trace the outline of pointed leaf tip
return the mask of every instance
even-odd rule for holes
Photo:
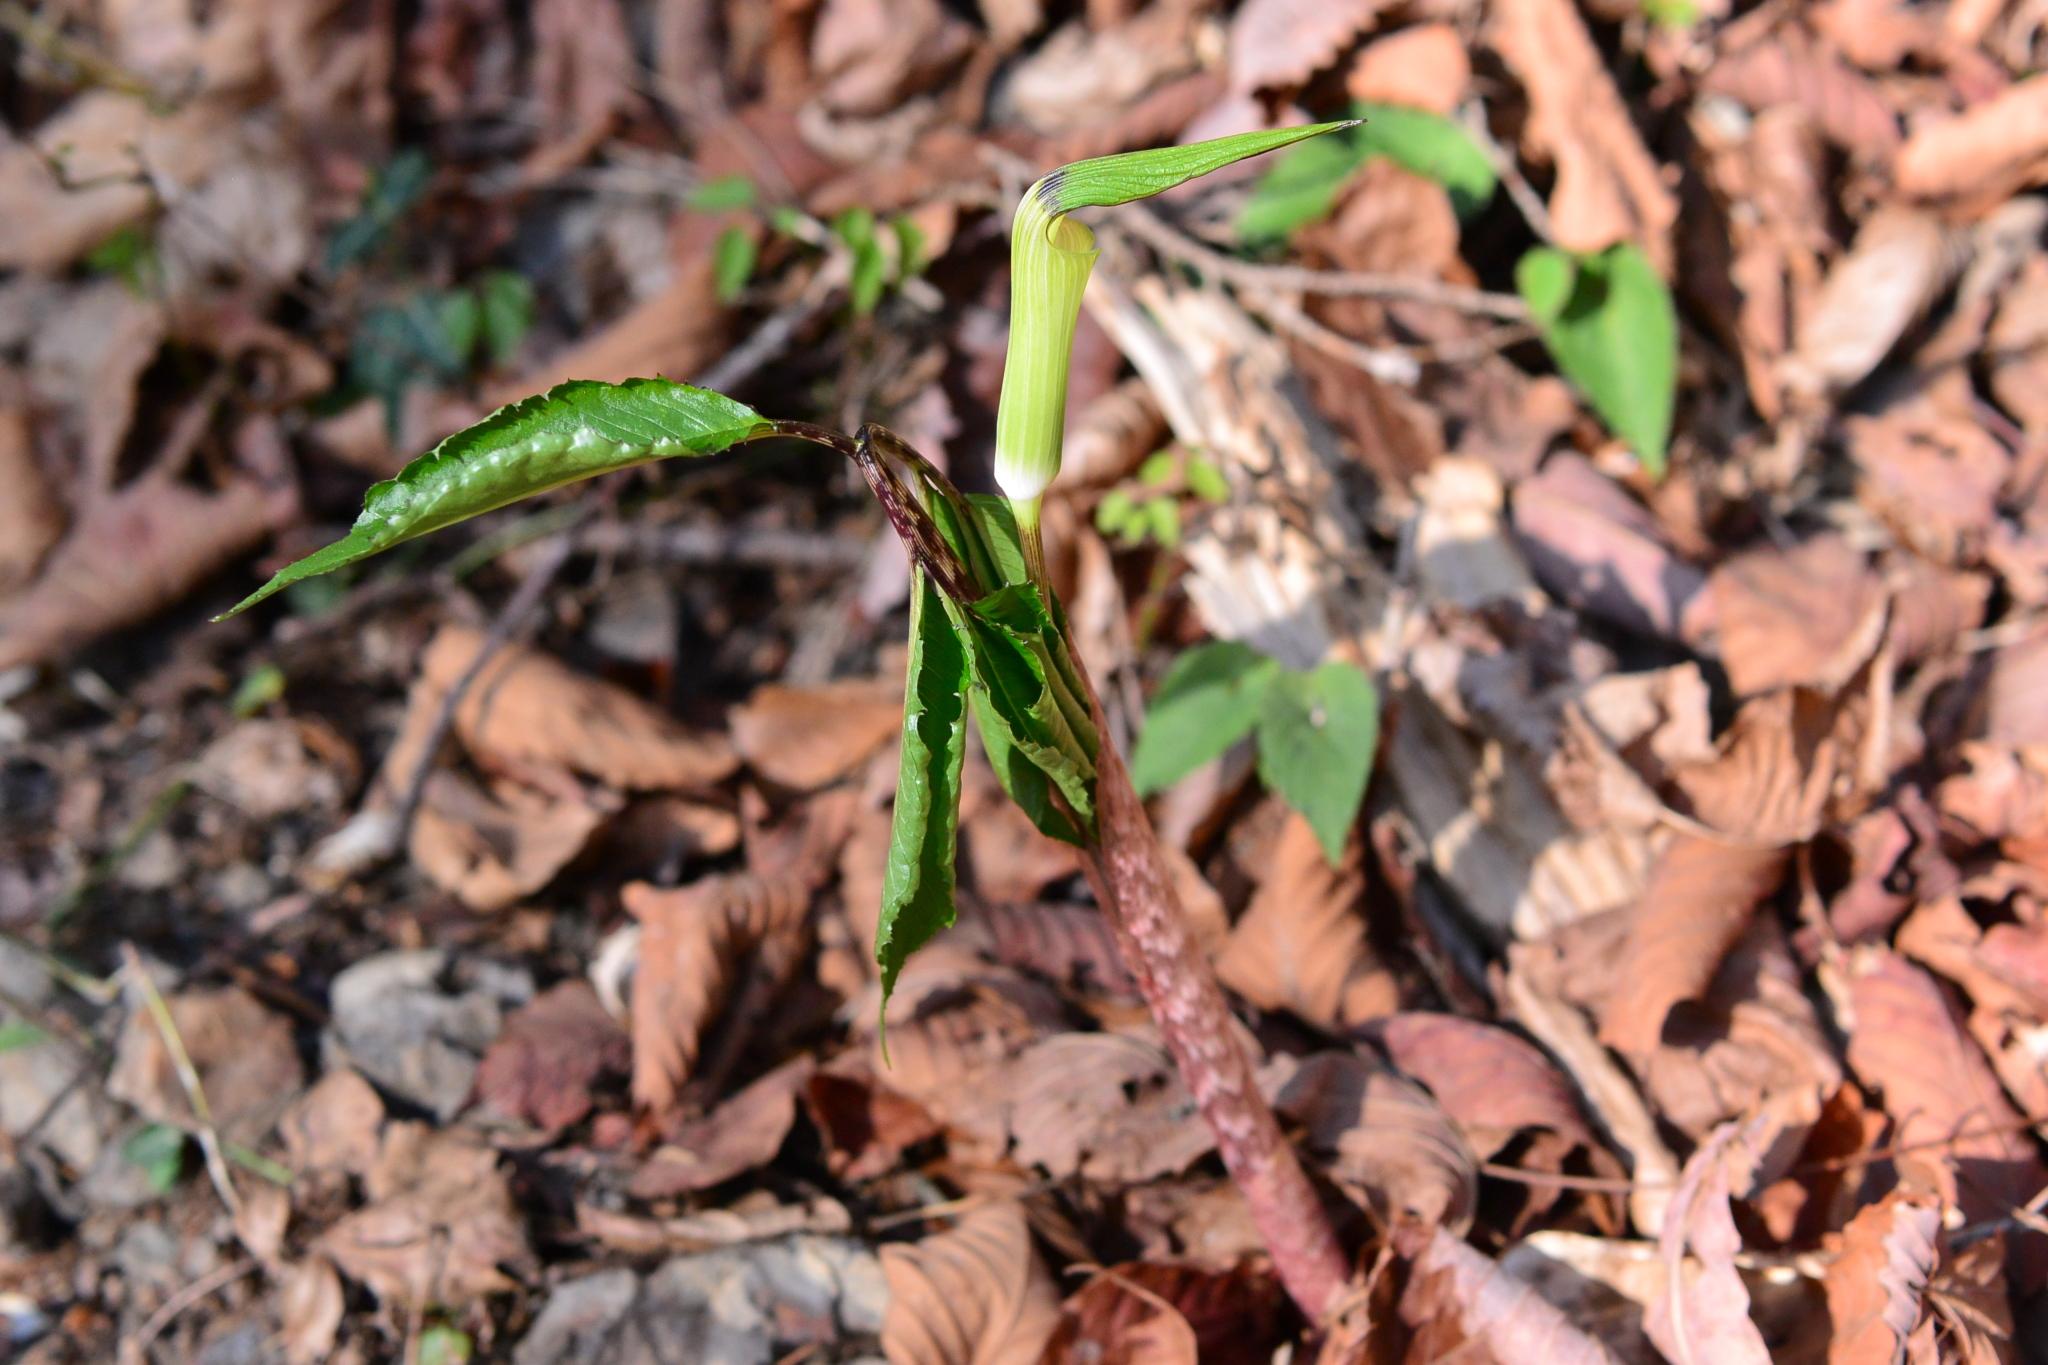
[[[294,583],[355,563],[418,536],[572,482],[657,459],[713,454],[761,432],[766,424],[752,408],[717,393],[666,379],[644,378],[614,384],[575,380],[500,409],[474,425],[451,435],[391,479],[372,485],[349,535],[280,570],[267,583],[214,620],[228,620]]]

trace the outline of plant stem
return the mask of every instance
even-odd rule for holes
[[[1350,1268],[1320,1201],[1257,1084],[1253,1068],[1209,959],[1190,933],[1155,834],[1090,686],[1089,697],[1103,738],[1097,763],[1098,844],[1082,851],[1086,874],[1114,930],[1122,958],[1139,986],[1167,1048],[1216,1139],[1224,1163],[1243,1196],[1285,1288],[1311,1322],[1319,1322],[1335,1306],[1350,1276]]]

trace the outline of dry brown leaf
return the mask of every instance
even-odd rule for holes
[[[23,407],[0,405],[0,486],[10,489],[9,497],[0,500],[0,601],[29,582],[47,550],[59,539],[65,524],[63,509],[52,494],[35,454],[30,413]]]
[[[1921,198],[1970,198],[1996,202],[2022,186],[2039,183],[2048,172],[2048,75],[2036,74],[1954,117],[1928,121],[1915,129],[1896,157],[1896,186],[1902,193]]]
[[[734,749],[752,770],[782,786],[802,791],[814,790],[849,775],[899,731],[902,721],[902,690],[900,682],[882,678],[832,682],[815,687],[763,686],[729,714]]]
[[[2000,302],[1985,339],[1983,359],[1988,368],[1990,391],[2034,441],[2048,435],[2048,257],[2036,255],[2029,259]]]
[[[1895,941],[1896,950],[1938,972],[1962,988],[1979,1008],[2035,1020],[2048,1014],[2048,927],[2040,924],[1997,924],[1981,930],[1958,894],[1937,896],[1918,907],[1900,926]]]
[[[322,1257],[307,1257],[288,1268],[278,1289],[279,1338],[288,1365],[317,1365],[330,1357],[343,1318],[345,1306],[344,1291],[334,1266]]]
[[[1062,1324],[1048,1348],[1045,1365],[1166,1365],[1171,1362],[1267,1360],[1285,1337],[1285,1296],[1273,1276],[1240,1263],[1220,1271],[1181,1263],[1133,1261],[1099,1272],[1065,1301]]]
[[[898,107],[906,97],[929,88],[974,47],[974,32],[936,0],[828,0],[818,17],[811,41],[812,76],[827,107],[837,115],[878,116]]]
[[[804,1088],[803,1099],[812,1123],[826,1142],[829,1166],[839,1179],[854,1182],[871,1179],[893,1169],[906,1149],[936,1136],[942,1127],[925,1108],[884,1085],[857,1052],[812,1075]]]
[[[178,993],[166,1001],[182,1049],[196,1070],[215,1126],[224,1140],[254,1149],[278,1121],[303,1085],[303,1073],[288,1021],[266,1009],[238,986]],[[138,999],[122,1032],[106,1091],[155,1122],[188,1127],[197,1122],[176,1064],[153,1015]]]
[[[2006,1278],[2007,1250],[2005,1233],[2000,1232],[1961,1246],[1945,1238],[1940,1263],[1929,1297],[1930,1308],[1959,1365],[2013,1365],[2016,1360],[2013,1303]]]
[[[441,770],[428,777],[408,840],[408,856],[425,877],[475,910],[487,913],[505,910],[549,884],[562,869],[579,857],[619,803],[607,793],[567,789],[543,790],[505,779],[482,785],[461,774]],[[434,693],[423,694],[431,701],[419,710],[430,724]]]
[[[892,1365],[1035,1365],[1060,1321],[1060,1301],[1033,1244],[1021,1205],[995,1202],[967,1213],[955,1226],[912,1245],[886,1245],[880,1254],[890,1296],[881,1331],[882,1351]]]
[[[979,1077],[1037,1039],[1068,1025],[1066,1005],[1049,986],[980,960],[943,940],[922,950],[903,970],[890,1003],[889,1059],[883,1060],[874,1030],[881,1005],[878,985],[847,1007],[858,1031],[871,1045],[872,1073],[891,1089],[914,1100],[943,1118],[945,1106],[967,1091]]]
[[[1681,622],[1703,588],[1705,575],[1670,549],[1650,512],[1578,454],[1566,452],[1551,457],[1537,474],[1514,485],[1512,499],[1513,530],[1539,583],[1556,599],[1605,623],[1655,639],[1677,639]]]
[[[705,1036],[731,997],[751,953],[761,956],[754,968],[775,982],[802,956],[813,889],[805,878],[788,874],[765,877],[742,873],[709,877],[673,890],[633,882],[622,890],[622,903],[643,926],[631,1005],[633,1099],[637,1108],[659,1116],[671,1113],[681,1088],[694,1072]]]
[[[1845,763],[1836,733],[1837,707],[1806,689],[1792,688],[1773,692],[1746,703],[1719,742],[1719,753],[1712,761],[1674,767],[1672,777],[1696,817],[1732,842],[1754,845],[1801,843],[1819,831],[1839,767]]]
[[[1379,1065],[1347,1053],[1321,1052],[1304,1059],[1274,1097],[1275,1110],[1304,1127],[1306,1145],[1340,1186],[1374,1213],[1399,1253],[1413,1257],[1427,1245],[1433,1228],[1444,1227],[1460,1237],[1470,1224],[1477,1198],[1477,1163],[1458,1130],[1428,1092]]]
[[[974,946],[996,962],[1032,972],[1071,990],[1131,997],[1137,989],[1122,961],[1110,922],[1093,906],[1000,903],[963,906],[961,922],[952,933],[961,944]]]
[[[343,1067],[329,1072],[293,1103],[278,1125],[293,1172],[301,1177],[314,1173],[366,1174],[375,1161],[385,1113],[383,1104],[375,1089],[359,1073]]]
[[[470,686],[455,714],[455,730],[465,748],[485,766],[530,763],[566,768],[623,790],[703,789],[732,774],[738,762],[724,737],[692,730],[625,690],[580,674],[537,650],[508,646],[495,652]],[[423,654],[420,687],[444,695],[470,667],[484,643],[483,632],[452,623],[441,628]]]
[[[1018,903],[1039,901],[1053,884],[1072,877],[1079,870],[1073,847],[1043,835],[1025,814],[996,787],[993,776],[984,765],[976,764],[967,773],[960,823],[962,882],[988,901]]]
[[[1472,77],[1464,40],[1450,24],[1430,23],[1407,28],[1371,42],[1362,50],[1346,76],[1346,91],[1354,100],[1402,105],[1449,116],[1463,100]]]
[[[1541,1130],[1558,1138],[1565,1149],[1555,1155],[1560,1164],[1573,1145],[1584,1149],[1593,1168],[1606,1175],[1622,1169],[1586,1122],[1571,1084],[1537,1047],[1507,1029],[1454,1015],[1405,1012],[1377,1023],[1370,1032],[1399,1071],[1427,1086],[1480,1160],[1492,1159],[1527,1130]],[[1521,1159],[1524,1166],[1536,1165],[1540,1159],[1534,1147]]]
[[[229,112],[212,100],[186,100],[174,113],[153,113],[149,102],[110,88],[83,92],[28,137],[0,147],[0,201],[15,208],[0,221],[0,267],[56,272],[124,226],[143,220],[158,203],[152,184],[180,188],[198,185],[233,151]]]
[[[1955,240],[1938,218],[1911,208],[1887,204],[1862,221],[1851,248],[1830,268],[1819,294],[1797,323],[1794,352],[1782,363],[1783,379],[1792,390],[1818,394],[1850,387],[1870,374],[1948,285],[1960,263]]]
[[[1020,1164],[1040,1166],[1056,1178],[1081,1177],[1123,1184],[1180,1172],[1214,1146],[1213,1136],[1195,1114],[1194,1103],[1168,1055],[1157,1043],[1127,1033],[1060,1033],[1028,1046],[1001,1066],[988,1069],[969,1092],[937,1106],[948,1122],[979,1132],[1008,1133],[1011,1157]]]
[[[1823,534],[1785,550],[1768,545],[1730,557],[1708,575],[1707,590],[1712,598],[1715,644],[1737,694],[1745,697],[1787,686],[1807,686],[1831,693],[1843,687],[1875,650],[1883,630],[1887,597],[1880,579],[1846,538]]]
[[[1733,1262],[1743,1245],[1730,1209],[1731,1194],[1748,1188],[1759,1153],[1753,1145],[1755,1125],[1729,1123],[1714,1131],[1687,1162],[1658,1242],[1667,1276],[1664,1289],[1645,1317],[1645,1331],[1667,1358],[1679,1365],[1769,1365],[1771,1353],[1751,1316],[1751,1298]]]
[[[1409,1359],[1479,1359],[1475,1346],[1488,1358],[1502,1362],[1539,1360],[1551,1365],[1611,1365],[1616,1359],[1603,1344],[1539,1295],[1535,1288],[1470,1246],[1455,1234],[1439,1226],[1419,1253],[1400,1303],[1401,1320],[1417,1333]]]
[[[495,1114],[557,1131],[581,1120],[593,1107],[591,1088],[606,1074],[623,1074],[631,1064],[631,1048],[627,1036],[600,1003],[593,988],[581,978],[560,983],[512,1013],[481,1060],[473,1089],[478,1103]]]
[[[426,1123],[398,1122],[387,1125],[378,1156],[364,1181],[369,1204],[332,1225],[314,1245],[346,1275],[367,1285],[381,1300],[395,1307],[454,1306],[516,1286],[505,1270],[519,1271],[533,1260],[524,1229],[496,1152],[463,1130],[436,1131]]]
[[[529,184],[542,183],[584,161],[610,133],[617,119],[637,101],[631,76],[637,60],[621,7],[613,0],[538,0],[529,10],[533,47],[532,89],[542,136],[521,162],[522,177]]]
[[[1933,977],[1887,949],[1865,946],[1851,956],[1850,1004],[1854,1014],[1847,1049],[1848,1062],[1866,1087],[1879,1093],[1894,1124],[1895,1163],[1914,1188],[1933,1190],[1972,1220],[1995,1218],[2032,1198],[2048,1181],[2048,1174],[1992,1069],[1966,1033],[1954,1004]]]
[[[1229,33],[1229,65],[1231,89],[1247,93],[1275,87],[1296,87],[1333,63],[1360,33],[1375,25],[1381,13],[1391,7],[1390,0],[1248,0],[1234,15]]]
[[[1164,84],[1201,66],[1196,44],[1200,6],[1175,0],[1149,6],[1117,26],[1095,32],[1078,20],[1065,24],[1015,67],[1005,81],[1004,96],[1030,130],[1047,135],[1068,135],[1046,151],[1046,164],[1105,154],[1168,136],[1186,122],[1190,111],[1179,111],[1175,85]],[[1170,128],[1149,133],[1141,116],[1137,126],[1125,126],[1114,110],[1138,116],[1156,86],[1179,115]],[[1203,75],[1192,88],[1205,95],[1197,107],[1206,107],[1215,96],[1214,80]]]
[[[2048,868],[2048,746],[2031,743],[2012,747],[1968,741],[1957,750],[1961,770],[1941,783],[1933,799],[1951,835],[1972,845],[1996,841],[2010,857]]]
[[[669,1199],[709,1188],[771,1162],[787,1137],[796,1115],[798,1097],[815,1072],[815,1062],[807,1055],[800,1055],[753,1082],[703,1116],[675,1125],[630,1182],[629,1193],[640,1199]]]
[[[1528,93],[1531,113],[1524,133],[1530,144],[1556,164],[1556,180],[1549,204],[1556,243],[1573,251],[1597,251],[1627,239],[1641,245],[1660,272],[1668,275],[1672,261],[1669,232],[1678,215],[1678,205],[1635,127],[1601,55],[1571,0],[1503,0],[1490,7],[1489,40]]]
[[[1261,1009],[1286,1010],[1325,1030],[1340,1031],[1393,1012],[1400,1004],[1399,982],[1371,950],[1361,906],[1365,882],[1360,847],[1354,840],[1339,867],[1331,868],[1307,819],[1291,813],[1270,855],[1264,880],[1215,961],[1221,983]]]
[[[160,465],[130,483],[89,503],[76,518],[69,534],[48,555],[34,584],[0,606],[0,671],[59,655],[107,632],[142,621],[182,599],[206,579],[259,544],[280,514],[277,498],[252,480],[237,477],[212,493],[183,482],[175,469]]]
[[[1061,484],[1071,487],[1113,483],[1134,472],[1146,456],[1161,448],[1167,437],[1166,421],[1148,384],[1142,377],[1131,377],[1079,409],[1064,439]]]
[[[1942,1212],[1938,1204],[1897,1190],[1857,1213],[1841,1234],[1840,1254],[1829,1267],[1824,1283],[1833,1334],[1829,1344],[1828,1365],[1889,1365],[1899,1359],[1923,1314],[1923,1297],[1938,1262]]]
[[[1600,1039],[1623,1053],[1645,1056],[1658,1047],[1668,1014],[1679,1002],[1700,999],[1713,979],[1727,951],[1741,937],[1758,905],[1777,888],[1791,859],[1788,849],[1741,846],[1679,833],[1664,848],[1653,867],[1641,901],[1629,915],[1628,928],[1614,972],[1614,986],[1601,1013]]]
[[[1896,115],[1875,83],[1852,68],[1826,43],[1818,40],[1803,25],[1788,22],[1754,43],[1718,55],[1704,73],[1701,89],[1732,98],[1757,114],[1775,108],[1796,107],[1819,133],[1860,160],[1881,165],[1889,161],[1901,141]]]
[[[1972,417],[1949,414],[1923,396],[1920,400],[1891,405],[1871,416],[1850,417],[1843,424],[1845,442],[1861,476],[1859,499],[1897,532],[1904,543],[1938,563],[1974,562],[1998,523],[2000,498],[2014,462],[2003,444]]]

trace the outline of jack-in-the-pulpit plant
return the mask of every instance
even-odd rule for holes
[[[1093,231],[1069,214],[1150,196],[1236,161],[1347,125],[1321,124],[1081,161],[1052,172],[1031,187],[1014,217],[1011,339],[998,416],[994,470],[1005,497],[964,496],[935,468],[885,429],[869,424],[852,437],[800,422],[772,420],[723,395],[662,379],[568,383],[492,414],[371,488],[348,536],[285,568],[227,614],[243,611],[295,582],[351,564],[431,531],[583,478],[660,459],[713,454],[752,440],[789,436],[827,446],[856,462],[915,563],[901,766],[875,954],[886,999],[906,959],[954,920],[955,850],[968,713],[1003,787],[1043,832],[1076,845],[1131,969],[1295,1300],[1314,1318],[1331,1306],[1349,1272],[1320,1204],[1262,1097],[1209,963],[1183,924],[1173,884],[1121,756],[1103,733],[1095,693],[1069,644],[1065,615],[1045,581],[1039,537],[1040,500],[1058,472],[1072,337],[1095,252]]]

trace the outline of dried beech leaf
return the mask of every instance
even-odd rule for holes
[[[1464,99],[1471,78],[1470,61],[1463,38],[1450,24],[1430,23],[1412,26],[1373,41],[1362,50],[1346,77],[1346,91],[1354,100],[1412,107],[1449,116]]]
[[[870,1034],[873,1071],[889,1088],[920,1103],[944,1120],[981,1077],[1035,1040],[1068,1024],[1065,1005],[1049,987],[1008,970],[984,963],[941,942],[907,964],[892,1001],[896,1016],[889,1027],[890,1061],[884,1064]],[[851,1003],[852,1018],[863,1028],[878,1015],[879,987],[870,987],[870,994]],[[1003,1135],[1000,1129],[975,1134],[999,1145]]]
[[[1476,1156],[1486,1160],[1495,1156],[1526,1129],[1546,1129],[1583,1145],[1600,1165],[1608,1154],[1587,1124],[1571,1084],[1539,1049],[1508,1029],[1453,1015],[1406,1011],[1379,1022],[1370,1030],[1400,1072],[1425,1084],[1449,1116],[1456,1121]]]
[[[1680,833],[1659,854],[1639,904],[1630,912],[1626,937],[1614,969],[1614,987],[1601,1014],[1600,1037],[1621,1052],[1645,1056],[1658,1046],[1667,1014],[1679,1002],[1702,997],[1727,951],[1741,936],[1757,906],[1776,889],[1791,858],[1788,849],[1741,846]]]
[[[1678,216],[1677,202],[1640,137],[1602,57],[1572,0],[1504,0],[1490,7],[1489,40],[1528,93],[1531,110],[1525,137],[1557,165],[1550,207],[1556,243],[1569,251],[1591,253],[1630,239],[1643,248],[1660,274],[1668,274],[1672,260],[1668,232]]]
[[[633,1178],[628,1188],[636,1199],[667,1199],[709,1188],[773,1161],[795,1121],[798,1096],[811,1078],[816,1065],[808,1055],[800,1055],[748,1085],[703,1116],[676,1125]]]
[[[543,791],[508,780],[481,785],[456,772],[440,771],[429,776],[408,840],[408,853],[420,873],[476,911],[492,912],[506,909],[548,885],[563,868],[579,857],[618,805],[611,793],[574,791]],[[430,725],[439,695],[427,691],[409,714],[407,727]]]
[[[1364,884],[1359,844],[1352,842],[1342,863],[1333,869],[1326,860],[1316,834],[1304,817],[1290,813],[1269,859],[1266,877],[1216,960],[1218,976],[1226,986],[1260,1008],[1289,1011],[1326,1030],[1339,1031],[1395,1011],[1400,1004],[1399,983],[1371,950],[1361,906]]]
[[[1035,1365],[1060,1321],[1059,1301],[1051,1280],[1037,1254],[1021,1206],[999,1202],[971,1211],[952,1228],[911,1245],[887,1245],[880,1252],[890,1296],[881,1331],[881,1347],[892,1365]]]
[[[1901,142],[1897,117],[1877,86],[1798,24],[1786,24],[1756,43],[1719,55],[1705,74],[1701,88],[1734,99],[1756,113],[1789,106],[1801,110],[1819,133],[1837,146],[1866,161],[1880,164],[1889,159]]]
[[[1547,461],[1539,473],[1515,485],[1512,510],[1514,532],[1539,582],[1554,597],[1581,612],[1634,633],[1657,639],[1676,639],[1682,617],[1705,583],[1702,573],[1671,551],[1650,513],[1580,455],[1563,452]]]
[[[470,686],[456,712],[454,727],[463,744],[483,765],[535,763],[566,768],[627,790],[701,789],[724,779],[738,763],[724,737],[692,731],[629,692],[580,674],[539,651],[510,647],[496,651]],[[467,671],[485,642],[482,631],[450,624],[437,633],[422,659],[421,687],[444,694]]]
[[[1845,538],[1824,534],[1785,550],[1768,546],[1733,556],[1712,571],[1707,581],[1718,632],[1717,647],[1736,693],[1744,697],[1787,686],[1806,686],[1829,692],[1842,688],[1876,648],[1885,622],[1886,597],[1881,580]]]
[[[1939,1258],[1941,1211],[1936,1201],[1913,1198],[1896,1189],[1881,1202],[1862,1208],[1841,1233],[1841,1253],[1829,1267],[1824,1283],[1833,1334],[1829,1346],[1829,1365],[1878,1365],[1899,1359],[1923,1314],[1923,1298]]]
[[[900,682],[878,679],[841,681],[803,688],[771,684],[758,689],[729,715],[733,745],[749,768],[781,786],[809,791],[846,777],[897,734],[902,724],[902,688]]]
[[[965,944],[985,945],[982,950],[995,961],[1035,973],[1057,984],[1078,990],[1132,997],[1137,989],[1121,958],[1112,927],[1100,910],[1092,906],[999,903],[972,908],[954,936]]]
[[[1080,409],[1064,440],[1060,485],[1067,487],[1113,483],[1131,474],[1147,456],[1161,448],[1168,434],[1165,419],[1148,384],[1141,376],[1124,380]]]
[[[1716,1130],[1686,1164],[1658,1242],[1667,1274],[1664,1290],[1645,1318],[1645,1331],[1668,1359],[1686,1365],[1769,1365],[1771,1354],[1750,1314],[1751,1298],[1733,1261],[1743,1246],[1729,1207],[1733,1185],[1746,1189],[1757,1154],[1743,1125],[1730,1123]],[[1697,1259],[1696,1269],[1687,1265],[1688,1256]]]
[[[1908,139],[1896,158],[1896,184],[1900,192],[1925,199],[1977,195],[2000,199],[2021,185],[2040,182],[2048,152],[2048,75],[2036,74],[1954,117],[1922,124]]]
[[[1123,1033],[1060,1033],[1029,1046],[1001,1067],[990,1069],[970,1094],[943,1108],[949,1119],[977,1129],[1004,1128],[1011,1138],[1010,1156],[1020,1164],[1040,1166],[1056,1178],[1075,1176],[1123,1184],[1180,1172],[1215,1146],[1206,1125],[1194,1119],[1194,1103],[1165,1051],[1155,1043]],[[969,1119],[970,1111],[989,1110],[988,1119]]]
[[[497,1153],[460,1129],[437,1132],[424,1123],[400,1122],[387,1126],[378,1158],[364,1181],[369,1204],[332,1225],[315,1244],[344,1274],[367,1285],[382,1301],[395,1307],[454,1306],[516,1286],[506,1271],[531,1263],[532,1254]]]
[[[808,881],[793,875],[763,877],[745,873],[705,878],[686,887],[665,890],[642,883],[627,884],[621,895],[625,907],[643,926],[632,1000],[632,1093],[637,1107],[659,1115],[671,1112],[680,1089],[693,1073],[705,1035],[731,996],[748,953],[761,955],[760,968],[776,978],[802,955],[812,895]]]
[[[1047,1365],[1167,1365],[1171,1362],[1267,1360],[1285,1337],[1285,1293],[1271,1274],[1240,1263],[1219,1271],[1186,1264],[1136,1260],[1097,1273],[1065,1302],[1062,1324],[1047,1351]]]
[[[1234,15],[1229,35],[1230,75],[1232,89],[1243,92],[1303,85],[1312,75],[1330,65],[1358,34],[1376,23],[1380,13],[1392,7],[1391,0],[1248,0]]]
[[[1306,1128],[1306,1144],[1342,1188],[1374,1211],[1397,1251],[1412,1257],[1427,1245],[1433,1229],[1443,1226],[1461,1237],[1471,1221],[1477,1197],[1477,1164],[1455,1125],[1427,1092],[1383,1067],[1349,1054],[1325,1051],[1307,1057],[1274,1097],[1275,1109]]]
[[[213,574],[256,547],[270,530],[280,510],[274,495],[249,478],[236,478],[213,493],[191,487],[172,469],[161,465],[115,491],[94,498],[76,518],[68,535],[43,559],[40,574],[26,590],[0,604],[0,671],[58,656],[100,635],[138,622],[179,601]]]
[[[0,501],[0,601],[20,588],[32,577],[45,552],[60,538],[65,522],[63,510],[49,488],[35,452],[30,411],[0,399],[0,485],[10,489],[10,497]]]
[[[1886,205],[1870,215],[1859,228],[1851,249],[1830,269],[1819,295],[1800,321],[1794,353],[1784,361],[1785,378],[1792,387],[1817,392],[1843,389],[1868,376],[1946,287],[1958,262],[1949,236],[1938,218],[1909,208]]]
[[[225,1140],[253,1148],[270,1132],[303,1084],[303,1073],[289,1022],[238,987],[182,992],[167,999],[171,1020],[202,1087],[216,1127]],[[188,1126],[196,1123],[177,1063],[150,1011],[138,1008],[129,1013],[106,1084],[108,1094],[134,1107],[153,1122]]]
[[[631,1051],[627,1036],[600,1003],[592,986],[579,978],[555,986],[512,1013],[482,1059],[474,1082],[477,1103],[496,1114],[555,1131],[580,1121],[594,1106],[590,1088],[608,1073],[624,1073],[630,1065]]]
[[[1673,771],[1674,780],[1700,821],[1734,841],[1751,844],[1795,844],[1811,838],[1820,827],[1841,759],[1835,733],[1836,707],[1816,694],[1800,689],[1784,689],[1747,702],[1719,744],[1720,753],[1711,762],[1681,766]]]
[[[1877,1092],[1896,1125],[1893,1135],[1900,1172],[1919,1188],[1932,1189],[1972,1220],[2000,1217],[2013,1206],[2024,1204],[2048,1182],[2048,1174],[1992,1069],[1967,1034],[1948,994],[1932,976],[1884,948],[1862,947],[1851,959],[1850,1001],[1854,1018],[1847,1049],[1849,1064],[1866,1087]]]
[[[1410,1357],[1435,1360],[1474,1357],[1475,1345],[1488,1358],[1504,1362],[1528,1360],[1565,1365],[1613,1365],[1616,1359],[1604,1346],[1536,1292],[1535,1287],[1500,1266],[1444,1228],[1437,1227],[1417,1257],[1399,1306],[1402,1320],[1418,1334]]]
[[[369,1082],[354,1070],[340,1068],[330,1071],[293,1103],[277,1126],[293,1171],[300,1176],[316,1173],[366,1174],[376,1160],[380,1131],[385,1119],[383,1102]]]

